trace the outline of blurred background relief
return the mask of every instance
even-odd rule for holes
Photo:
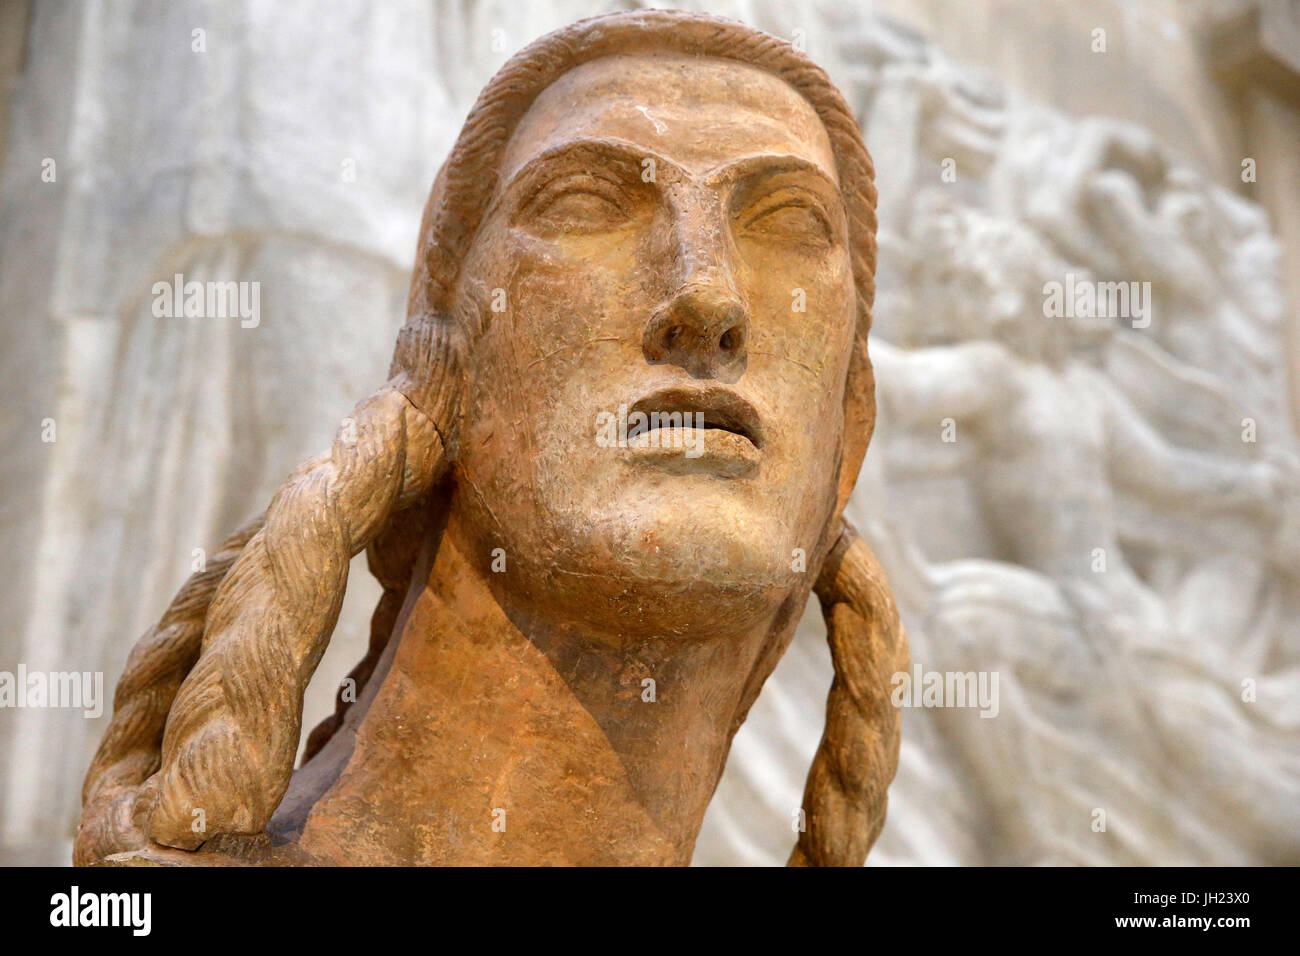
[[[908,709],[889,818],[871,864],[1300,863],[1300,538],[1295,428],[1300,388],[1300,1],[1274,0],[894,0],[792,3],[724,0],[681,5],[743,20],[797,43],[829,71],[856,112],[878,168],[881,246],[873,346],[882,418],[849,512],[886,563],[923,670],[997,673],[998,716],[971,709]],[[265,504],[291,467],[327,445],[341,418],[383,379],[404,308],[419,216],[433,177],[480,88],[509,55],[542,33],[582,17],[638,5],[587,0],[343,0],[337,3],[3,1],[0,28],[0,670],[102,671],[110,694],[132,643],[160,614],[195,558]],[[832,671],[814,608],[740,734],[696,848],[697,864],[784,862]],[[0,863],[67,864],[83,773],[106,724],[70,710],[2,709],[0,713]],[[155,318],[150,287],[173,277],[261,282],[261,321]],[[377,589],[358,558],[334,641],[309,689],[305,728],[327,714],[338,682],[361,655]],[[1070,282],[1150,282],[1148,317],[1045,318],[1045,285]],[[41,441],[44,420],[56,422],[57,441]]]

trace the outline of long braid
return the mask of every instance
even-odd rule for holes
[[[112,719],[87,773],[81,798],[85,809],[74,847],[74,862],[80,866],[141,844],[145,838],[132,812],[138,787],[158,769],[164,729],[176,692],[199,656],[205,621],[214,593],[248,542],[262,527],[265,515],[259,515],[227,538],[201,571],[194,573],[179,590],[162,616],[134,645],[116,689]]]
[[[390,382],[400,388],[419,408],[432,410],[436,421],[449,423],[441,434],[451,446],[447,453],[454,456],[454,409],[458,408],[462,386],[457,339],[481,324],[481,316],[471,296],[448,305],[449,318],[440,317],[428,299],[431,281],[425,269],[427,244],[435,211],[442,206],[443,176],[441,170],[422,215],[420,247],[408,302],[408,322],[400,331],[390,372]],[[395,515],[367,549],[368,568],[384,589],[371,617],[370,638],[366,654],[349,673],[352,694],[345,694],[343,685],[336,694],[335,710],[311,731],[304,749],[304,762],[317,755],[341,727],[345,715],[365,687],[391,639],[410,584],[410,576],[433,516],[423,506],[415,506]]]
[[[205,841],[208,833],[254,834],[263,831],[288,784],[300,734],[302,695],[331,634],[342,601],[351,557],[370,543],[393,512],[408,506],[428,489],[446,464],[440,432],[399,390],[387,386],[358,406],[352,422],[340,432],[329,455],[309,461],[280,489],[267,512],[265,526],[249,542],[222,583],[211,605],[201,656],[178,693],[167,725],[148,834],[158,843],[192,850]]]
[[[397,621],[411,582],[411,573],[428,526],[427,511],[418,505],[394,516],[387,527],[367,549],[368,568],[384,589],[371,617],[369,644],[365,655],[349,673],[348,679],[336,693],[335,710],[312,730],[304,747],[303,762],[310,760],[325,746],[342,724],[347,712],[366,686],[396,630]]]
[[[827,559],[815,587],[824,612],[835,674],[827,701],[825,730],[807,779],[804,797],[806,824],[788,861],[791,866],[861,866],[885,823],[887,789],[896,772],[899,747],[900,714],[890,701],[890,676],[908,667],[907,639],[883,571],[861,536],[845,521],[839,539]]]

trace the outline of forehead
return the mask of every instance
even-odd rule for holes
[[[615,138],[665,158],[695,173],[710,170],[738,157],[766,152],[802,157],[822,168],[832,180],[838,181],[833,154],[825,128],[811,105],[784,81],[756,67],[732,60],[671,54],[608,56],[576,67],[547,87],[537,98],[518,125],[508,145],[502,170],[504,182],[537,155],[573,139]]]

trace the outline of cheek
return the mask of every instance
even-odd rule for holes
[[[469,412],[464,434],[473,436],[461,452],[468,466],[484,465],[488,454],[509,465],[492,469],[536,478],[535,469],[548,470],[548,462],[593,429],[575,428],[575,418],[595,420],[596,408],[610,404],[601,387],[639,357],[643,308],[639,284],[630,279],[638,259],[634,237],[597,240],[581,237],[550,241],[511,231],[496,239],[492,259],[474,264],[482,307],[484,329],[473,350]],[[587,450],[569,447],[569,454]]]
[[[598,337],[625,337],[639,331],[640,284],[636,279],[640,241],[634,234],[593,237],[575,237],[550,242],[523,234],[513,234],[510,245],[513,265],[509,276],[508,295],[520,333],[519,357],[525,365],[554,357],[558,350],[578,348]]]
[[[507,370],[526,399],[534,432],[573,432],[573,416],[594,420],[595,409],[607,407],[641,359],[641,340],[648,309],[640,283],[634,278],[638,261],[637,248],[630,236],[597,240],[586,238],[548,242],[525,236],[512,243],[513,264],[508,281],[509,323],[515,330],[508,359],[513,365]]]
[[[838,406],[857,324],[856,290],[847,253],[838,249],[823,257],[793,255],[767,258],[763,268],[752,262],[745,265],[741,278],[752,309],[750,339],[751,367],[783,366],[788,389],[805,392],[803,408]]]

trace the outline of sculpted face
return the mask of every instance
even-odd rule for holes
[[[752,626],[794,589],[811,584],[795,565],[795,548],[811,555],[833,506],[845,382],[856,320],[856,296],[847,243],[847,225],[829,138],[811,105],[779,79],[754,67],[719,59],[666,56],[609,56],[574,69],[544,91],[520,122],[508,146],[496,191],[464,268],[458,294],[471,297],[484,328],[470,349],[452,525],[486,572],[495,548],[504,548],[511,574],[487,576],[519,606],[629,634],[670,635],[702,620]],[[637,412],[683,414],[643,434]]]
[[[268,509],[229,537],[132,651],[116,694],[113,721],[87,775],[75,858],[81,864],[687,865],[737,727],[789,641],[815,579],[825,614],[832,667],[826,726],[802,797],[807,816],[790,863],[859,867],[884,822],[885,788],[897,767],[899,716],[879,675],[907,670],[907,642],[882,570],[864,541],[837,513],[864,450],[875,414],[857,293],[867,294],[875,255],[872,165],[842,98],[798,51],[741,23],[679,11],[641,11],[588,19],[536,41],[499,70],[468,119],[426,205],[408,313],[388,382],[362,401],[329,450],[293,471]],[[305,691],[335,624],[351,556],[363,547],[384,589],[352,690],[308,738],[306,761],[295,772]],[[755,57],[797,80],[818,111],[779,78],[724,56]],[[629,49],[713,51],[717,56],[613,52]]]

